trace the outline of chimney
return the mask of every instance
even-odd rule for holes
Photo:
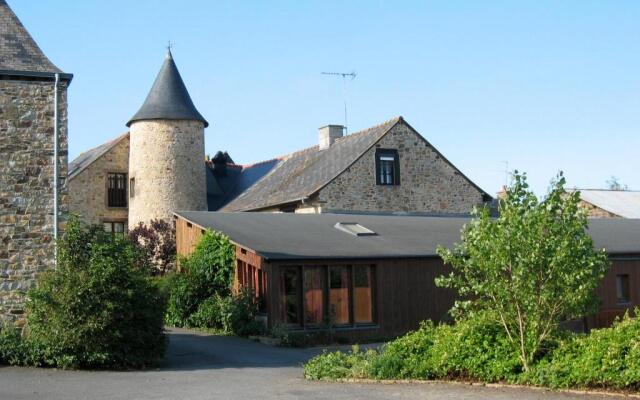
[[[344,127],[341,125],[329,125],[319,128],[319,149],[322,150],[328,149],[334,142],[337,139],[343,137]]]

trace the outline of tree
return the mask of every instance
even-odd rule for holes
[[[607,187],[610,190],[619,191],[623,191],[628,190],[628,186],[625,184],[623,184],[619,181],[617,177],[613,176],[612,175],[610,179],[606,181]]]
[[[155,219],[150,222],[149,226],[141,222],[133,229],[128,234],[129,238],[136,248],[145,255],[144,264],[155,275],[163,275],[175,268],[176,252],[176,241],[174,228],[164,220]]]
[[[164,301],[157,287],[153,284],[147,271],[138,268],[137,263],[141,256],[131,243],[124,238],[106,233],[101,226],[86,226],[73,216],[66,226],[65,236],[58,242],[58,264],[56,269],[44,273],[39,280],[38,287],[28,292],[26,340],[36,346],[41,352],[36,363],[65,368],[120,368],[143,367],[155,364],[161,359],[165,348],[165,340],[163,327]]]
[[[506,196],[499,203],[500,216],[492,219],[487,208],[474,210],[474,219],[462,230],[462,242],[451,249],[439,248],[438,252],[445,262],[453,267],[453,272],[448,276],[438,278],[436,282],[439,286],[455,289],[466,300],[457,302],[453,311],[469,311],[480,310],[491,311],[506,333],[520,359],[524,370],[528,370],[531,364],[543,349],[545,344],[557,330],[561,321],[583,317],[598,306],[594,291],[608,268],[608,259],[604,250],[596,251],[588,234],[586,213],[578,207],[580,192],[564,192],[565,180],[561,173],[552,181],[550,192],[540,201],[529,188],[525,175],[515,171],[512,185],[507,190]]]

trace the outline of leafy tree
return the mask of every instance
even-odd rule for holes
[[[193,252],[187,257],[180,260],[180,271],[170,277],[169,290],[170,292],[166,317],[167,324],[175,326],[182,326],[189,325],[189,317],[197,311],[201,304],[214,295],[225,297],[231,293],[231,286],[234,272],[235,252],[235,247],[224,234],[208,230],[201,238]]]
[[[617,177],[613,176],[612,175],[610,179],[606,181],[607,187],[610,190],[619,191],[623,191],[628,190],[628,186],[626,184],[622,184]]]
[[[58,268],[42,275],[37,287],[28,292],[26,342],[39,349],[39,359],[31,363],[68,368],[123,368],[148,366],[154,364],[162,357],[165,346],[163,327],[164,302],[147,272],[137,267],[140,255],[127,239],[106,233],[100,226],[86,226],[73,216],[67,225],[65,235],[58,243]]]
[[[176,246],[175,229],[169,223],[164,220],[158,219],[153,219],[148,226],[141,222],[133,229],[129,231],[129,238],[137,249],[145,255],[144,261],[144,265],[149,268],[154,275],[163,275],[175,268],[176,252]]]
[[[565,179],[561,173],[554,179],[549,194],[540,201],[529,188],[525,175],[515,171],[512,185],[507,190],[506,197],[499,200],[500,217],[493,219],[486,208],[475,210],[473,219],[462,231],[462,242],[451,249],[440,248],[438,252],[445,262],[453,267],[453,271],[449,276],[437,278],[436,283],[440,286],[456,289],[465,301],[457,302],[453,311],[491,310],[504,330],[509,340],[518,354],[524,370],[528,370],[531,364],[544,349],[544,345],[557,330],[560,321],[582,317],[596,308],[597,302],[594,291],[609,266],[605,250],[595,251],[592,240],[587,233],[587,214],[578,207],[580,192],[565,193]]]

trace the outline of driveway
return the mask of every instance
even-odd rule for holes
[[[271,347],[239,338],[207,335],[185,330],[174,329],[169,332],[170,343],[165,363],[158,369],[145,371],[109,372],[65,371],[47,369],[0,367],[0,400],[43,399],[71,400],[76,399],[264,399],[365,399],[369,400],[386,399],[516,399],[520,400],[539,399],[594,399],[606,397],[563,394],[538,390],[503,388],[491,388],[458,384],[431,383],[427,384],[350,384],[306,381],[302,377],[301,363],[318,353],[320,349],[292,349]]]

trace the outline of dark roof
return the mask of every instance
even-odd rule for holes
[[[280,161],[276,159],[270,160],[250,165],[238,165],[231,163],[226,164],[226,173],[223,175],[215,175],[212,169],[212,163],[207,163],[207,187],[208,207],[209,211],[216,211],[225,205],[255,184],[272,170]]]
[[[0,75],[17,75],[37,77],[50,77],[56,73],[63,73],[45,55],[8,5],[5,0],[0,0]],[[61,78],[71,80],[71,74],[64,74]]]
[[[101,145],[86,151],[82,153],[69,163],[68,170],[68,178],[72,179],[107,152],[117,145],[121,141],[130,137],[128,132],[118,137],[111,140]]]
[[[254,213],[178,212],[176,214],[200,226],[225,233],[236,243],[253,250],[267,259],[277,260],[310,259],[399,258],[432,257],[437,256],[436,250],[439,245],[451,248],[460,238],[460,231],[470,218],[450,217],[402,216],[387,216],[363,214],[312,214]],[[598,248],[605,248],[611,254],[640,254],[640,220],[624,219],[591,219],[589,232]],[[337,222],[356,222],[378,234],[374,236],[354,236],[334,228]]]
[[[171,54],[169,51],[150,91],[145,101],[139,110],[126,125],[129,126],[135,121],[146,120],[167,119],[172,120],[191,120],[202,121],[207,128],[208,123],[197,110],[192,101]]]
[[[222,208],[223,211],[240,211],[253,210],[298,201],[315,193],[335,178],[352,164],[396,124],[402,121],[402,117],[398,117],[381,124],[353,134],[338,139],[327,149],[321,151],[317,145],[276,159],[276,165],[261,179]]]

